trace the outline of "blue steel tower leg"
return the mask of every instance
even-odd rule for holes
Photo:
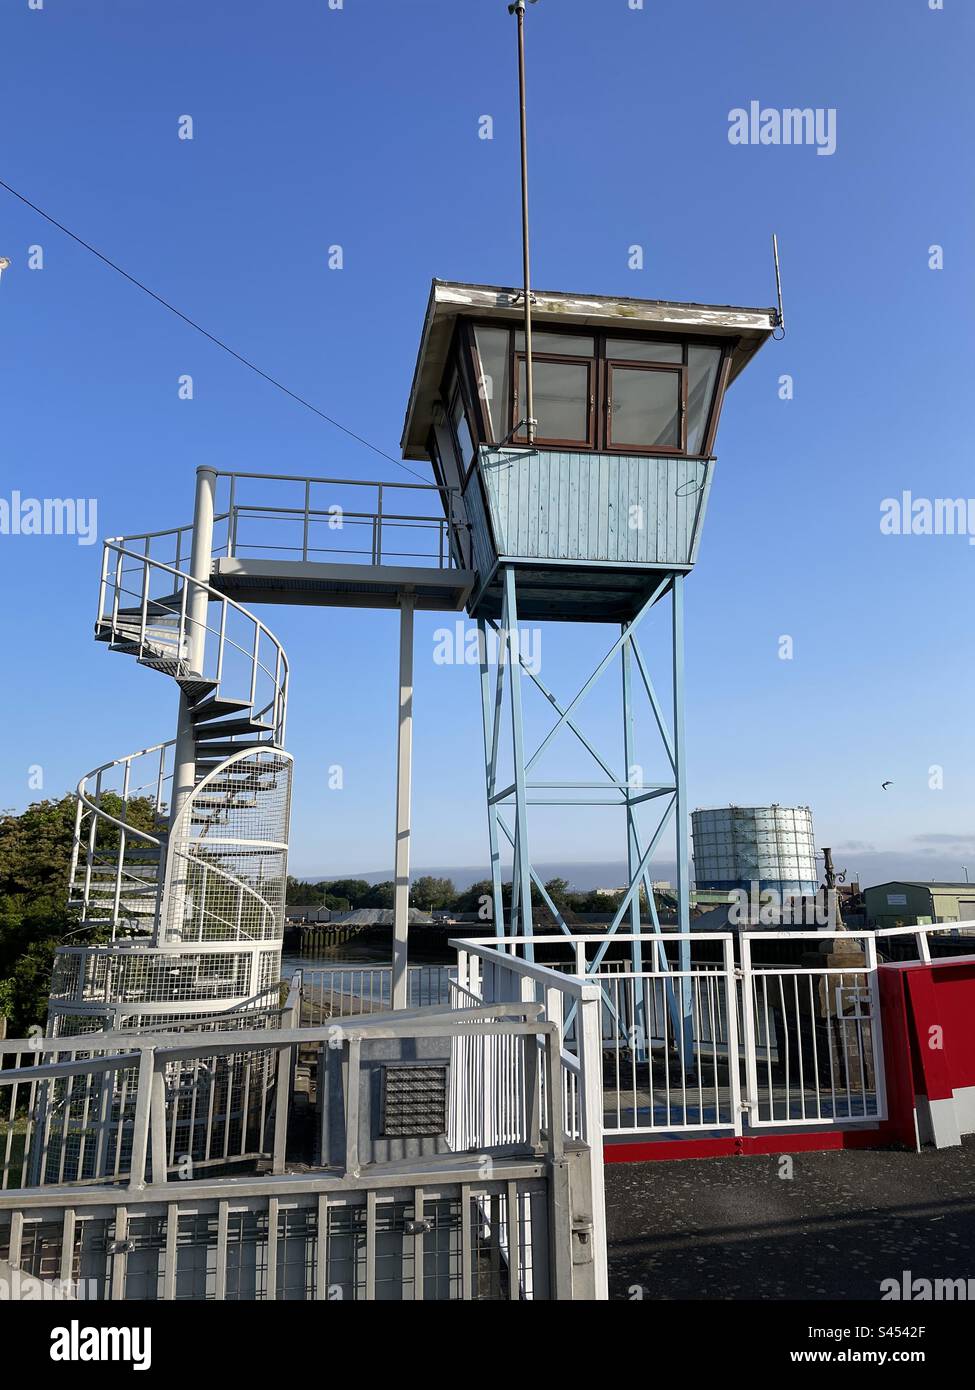
[[[627,881],[631,883],[637,873],[640,862],[639,838],[633,802],[633,781],[636,773],[639,786],[642,782],[642,771],[638,771],[633,763],[635,746],[632,695],[631,644],[628,639],[621,648],[621,665],[622,677],[624,769],[627,839]],[[638,1060],[645,1061],[647,1044],[644,999],[645,981],[634,980],[634,1035],[631,1040],[631,1047]],[[630,934],[638,938],[642,932],[639,890],[630,900]],[[638,977],[643,969],[642,942],[638,939],[631,943],[631,961],[633,974]],[[655,905],[648,877],[647,882],[648,908],[653,915]],[[627,632],[628,624],[624,623],[621,631]]]
[[[521,658],[514,568],[507,566],[504,570],[503,652],[506,663],[511,700],[511,709],[516,820],[515,825],[514,870],[512,890],[512,923],[519,922],[521,935],[530,938],[533,934],[531,887],[531,861],[529,849],[526,778],[521,678]],[[534,960],[533,947],[525,945],[525,958]]]
[[[488,659],[487,625],[483,619],[478,619],[479,658],[485,761],[485,777],[487,793],[488,828],[492,891],[492,914],[496,936],[505,936],[505,928],[498,830],[498,808],[494,799],[497,788],[497,755],[499,742],[504,669],[504,664],[499,658],[496,680],[495,696],[492,704],[490,665]]]
[[[672,583],[673,718],[673,734],[676,794],[676,833],[678,928],[680,933],[689,933],[689,883],[688,816],[685,761],[684,686],[684,574],[673,574]],[[693,1048],[692,984],[690,976],[691,956],[689,939],[682,939],[679,944],[679,968],[681,972],[682,1052],[681,1061],[685,1072],[694,1067]]]

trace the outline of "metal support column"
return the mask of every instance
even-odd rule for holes
[[[676,793],[675,819],[676,833],[678,931],[682,933],[689,933],[689,849],[688,838],[689,810],[687,803],[685,757],[684,690],[684,574],[674,574],[672,578],[673,720],[673,739]],[[682,1061],[685,1072],[693,1067],[692,983],[688,974],[683,974],[681,987],[682,1037]],[[689,973],[691,964],[691,943],[685,939],[679,942],[679,970]]]
[[[492,891],[492,913],[495,935],[502,937],[505,933],[498,825],[498,808],[493,798],[497,787],[497,758],[500,726],[504,668],[499,656],[494,703],[492,703],[490,668],[488,658],[487,626],[484,619],[478,619],[479,660],[485,763],[485,781],[487,792],[488,830]]]
[[[403,595],[400,600],[399,684],[394,892],[393,959],[392,1005],[395,1010],[408,1008],[408,952],[412,765],[414,600],[413,595]]]
[[[635,746],[632,698],[631,644],[628,639],[621,648],[623,742],[627,843],[627,883],[632,882],[637,872],[641,857],[633,796],[634,754]],[[630,1043],[640,1061],[644,1060],[646,1037],[643,981],[636,986],[634,1022],[638,1033]],[[630,901],[630,933],[636,937],[641,935],[641,918],[639,888]],[[643,970],[642,943],[635,939],[631,944],[631,963],[634,974],[638,975]],[[654,903],[650,875],[645,876],[649,912],[654,915]],[[627,632],[628,624],[624,623],[621,631]]]
[[[511,698],[514,785],[516,814],[512,898],[512,925],[515,930],[516,902],[520,916],[517,926],[518,935],[533,937],[533,921],[531,891],[531,860],[529,847],[526,777],[521,679],[520,641],[514,569],[509,565],[504,571],[504,607],[503,622],[504,648]],[[525,959],[534,960],[534,949],[529,945],[525,949]]]

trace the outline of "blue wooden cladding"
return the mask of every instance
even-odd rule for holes
[[[471,522],[475,566],[483,577],[499,558],[621,566],[689,567],[694,562],[711,476],[712,461],[547,449],[523,450],[480,447],[479,469],[489,510],[490,530],[477,480],[472,478],[466,490],[468,518]]]

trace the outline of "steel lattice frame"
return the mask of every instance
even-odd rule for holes
[[[529,807],[536,804],[565,807],[618,805],[626,810],[626,891],[607,931],[607,939],[585,969],[596,974],[616,932],[637,936],[630,950],[630,969],[669,969],[653,894],[650,867],[653,855],[671,820],[676,817],[678,932],[689,931],[689,869],[684,726],[684,573],[666,571],[591,673],[567,702],[556,697],[526,661],[520,649],[517,566],[501,566],[502,611],[500,624],[480,617],[478,627],[488,828],[495,935],[526,937],[525,958],[534,960],[532,893],[533,885],[565,936],[573,933],[532,864]],[[572,718],[580,702],[620,657],[622,672],[622,730],[626,775],[621,778]],[[672,718],[669,724],[637,638],[637,630],[653,607],[669,593],[671,601]],[[596,763],[602,782],[532,782],[530,772],[543,752],[562,729],[570,730]],[[634,713],[635,675],[639,680],[653,715],[670,775],[661,783],[630,782],[635,750]],[[527,677],[554,709],[558,718],[531,754],[526,753],[522,682]],[[682,973],[680,987],[668,983],[668,1000],[689,1060],[691,1005],[689,976]],[[506,919],[502,893],[501,849],[505,843],[512,848],[513,869],[510,919]],[[498,770],[504,736],[506,702],[514,781],[499,788]],[[639,807],[663,801],[663,810],[650,833],[642,827]],[[596,790],[618,793],[618,801],[572,799],[567,793]],[[488,654],[489,627],[499,638],[497,670],[492,674]],[[679,941],[678,971],[690,971],[690,942]],[[640,888],[645,892],[652,930],[644,934],[640,914]],[[651,947],[650,961],[645,961],[641,934]],[[513,824],[504,816],[505,808],[514,810]],[[645,1046],[644,1034],[635,1042],[638,1052]],[[533,799],[531,792],[545,791],[545,799]]]

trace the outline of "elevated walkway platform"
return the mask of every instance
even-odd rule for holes
[[[412,595],[417,610],[462,611],[476,579],[472,571],[453,568],[308,560],[286,560],[234,556],[213,559],[211,583],[214,588],[243,605],[258,603],[395,609],[404,595]]]

